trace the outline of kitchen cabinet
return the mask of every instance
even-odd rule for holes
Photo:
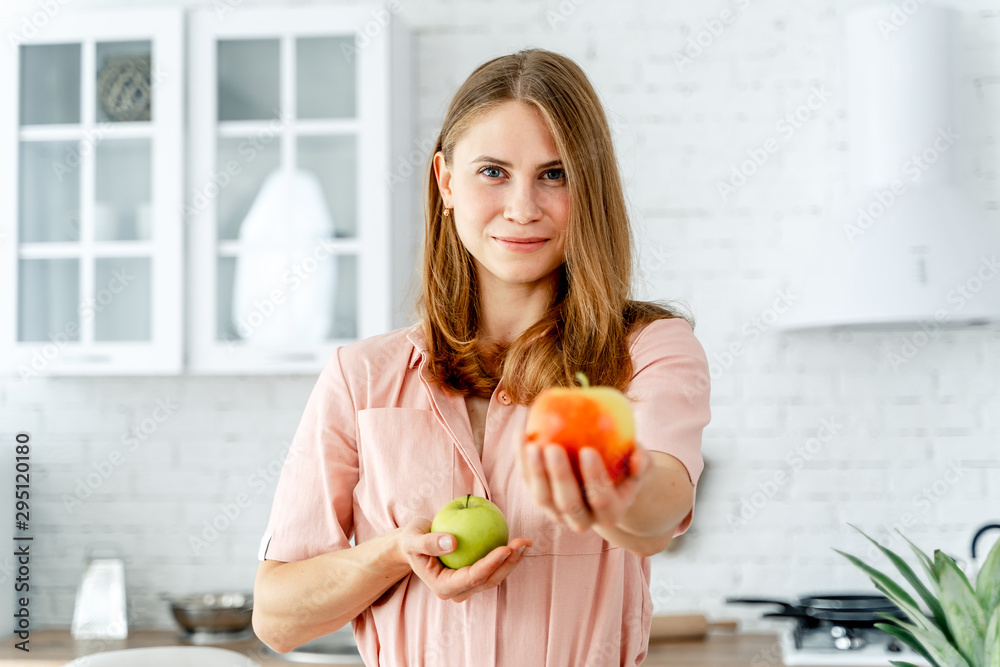
[[[204,11],[149,9],[56,12],[43,29],[0,62],[0,90],[14,91],[13,99],[0,103],[0,156],[12,178],[0,179],[0,345],[6,371],[26,377],[47,374],[317,373],[336,347],[407,324],[415,238],[413,207],[424,155],[409,141],[411,61],[407,33],[393,18],[399,4],[245,9],[220,4]]]
[[[7,370],[26,379],[42,374],[149,374],[178,372],[182,362],[182,256],[181,203],[183,95],[183,13],[160,8],[79,13],[57,12],[31,40],[23,40],[0,61],[0,89],[6,92],[0,108],[0,159],[4,160],[0,190],[0,355]]]
[[[189,194],[185,211],[189,233],[189,366],[196,373],[255,373],[316,372],[323,367],[335,347],[403,325],[402,316],[393,317],[408,282],[412,216],[406,214],[414,179],[393,178],[393,158],[407,151],[409,123],[409,60],[405,33],[388,10],[362,6],[241,9],[220,16],[215,9],[191,14],[190,73]]]

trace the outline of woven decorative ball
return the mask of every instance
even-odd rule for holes
[[[97,92],[100,105],[103,111],[111,118],[118,121],[150,121],[151,98],[152,90],[150,57],[144,56],[123,55],[109,57],[99,72],[97,79]]]

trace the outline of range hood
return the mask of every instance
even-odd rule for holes
[[[951,8],[916,3],[864,5],[848,10],[845,20],[848,130],[849,134],[849,195],[824,222],[824,228],[789,290],[801,298],[776,326],[786,330],[833,327],[883,330],[974,326],[1000,320],[1000,244],[981,211],[959,187],[957,161],[962,142],[956,120],[956,72],[961,14]]]

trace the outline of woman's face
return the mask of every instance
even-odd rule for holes
[[[510,100],[497,107],[472,126],[455,145],[452,164],[447,165],[441,152],[435,154],[434,163],[439,187],[446,207],[451,209],[459,237],[474,259],[481,285],[493,278],[503,283],[530,286],[550,279],[565,260],[564,249],[570,202],[565,173],[553,138],[540,112],[534,106]]]

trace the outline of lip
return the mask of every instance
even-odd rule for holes
[[[513,237],[492,237],[498,244],[507,249],[516,252],[531,252],[543,246],[549,240],[541,237],[529,237],[524,239]]]

